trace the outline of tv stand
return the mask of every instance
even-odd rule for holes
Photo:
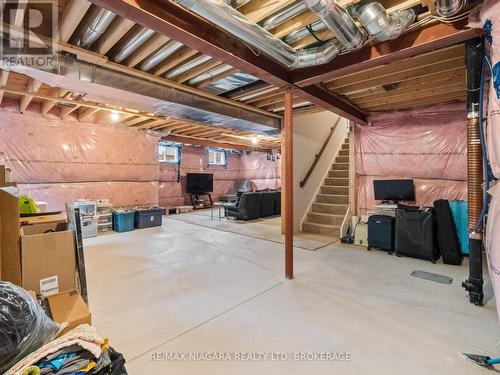
[[[190,192],[189,196],[194,209],[198,208],[197,207],[197,202],[200,201],[199,196],[207,195],[209,199],[210,203],[210,206],[208,207],[203,207],[205,208],[209,208],[213,206],[213,203],[212,198],[210,193],[201,193],[191,194]]]

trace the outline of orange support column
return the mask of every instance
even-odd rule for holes
[[[292,127],[293,123],[293,90],[290,86],[285,92],[284,127],[283,125],[284,137],[284,187],[285,203],[284,207],[285,237],[285,276],[289,279],[293,279],[293,194],[293,131]]]

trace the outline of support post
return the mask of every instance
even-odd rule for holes
[[[479,113],[480,84],[484,54],[484,46],[482,38],[476,38],[465,43],[466,53],[467,85],[467,148],[468,178],[469,242],[470,246],[469,257],[469,278],[462,283],[463,286],[469,294],[470,303],[481,306],[484,298],[483,289],[482,258],[483,254],[483,242],[481,216],[484,195],[483,186],[483,162],[480,129]]]
[[[289,279],[293,279],[293,232],[294,228],[293,221],[293,131],[292,127],[293,121],[293,87],[288,87],[285,92],[284,127],[283,125],[284,137],[284,165],[284,184],[285,204],[284,208],[285,234],[285,276]]]

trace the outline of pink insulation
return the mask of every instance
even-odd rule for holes
[[[494,174],[498,179],[500,176],[500,2],[497,0],[485,0],[482,4],[478,15],[473,16],[469,23],[471,27],[483,28],[483,26],[488,20],[492,22],[491,33],[491,46],[488,41],[486,44],[490,54],[490,61],[493,68],[493,76],[490,82],[489,92],[488,109],[487,135],[488,157]]]
[[[38,200],[48,201],[48,210],[63,210],[65,203],[81,198],[109,198],[115,206],[146,206],[157,205],[156,187],[158,175],[157,138],[119,125],[106,125],[78,122],[74,120],[64,120],[51,116],[44,117],[33,113],[20,114],[5,109],[0,112],[0,163],[9,166],[12,170],[12,178],[19,184],[20,190]]]
[[[159,139],[140,131],[119,125],[108,125],[79,122],[70,116],[64,120],[51,115],[45,117],[35,113],[18,114],[18,108],[16,104],[0,109],[0,163],[9,166],[13,172],[13,180],[17,182],[21,193],[48,203],[48,210],[64,210],[66,203],[81,199],[109,198],[114,207],[158,206],[171,207],[188,203],[185,184],[187,172],[205,172],[214,174],[214,188],[213,199],[217,200],[220,195],[234,193],[242,180],[251,180],[254,188],[259,189],[280,187],[280,162],[267,160],[266,153],[256,152],[237,154],[227,153],[229,163],[225,166],[208,166],[208,150],[204,147],[182,147],[181,181],[177,182],[177,164],[159,163],[157,145]]]
[[[491,38],[487,35],[486,39],[487,41],[486,45],[489,52],[490,61],[492,68],[492,77],[488,91],[487,132],[486,130],[488,158],[494,175],[500,179],[500,2],[497,0],[486,0],[481,4],[479,13],[471,18],[469,25],[473,27],[483,27],[487,21],[491,21]],[[488,191],[491,195],[491,201],[489,209],[486,231],[486,249],[490,276],[496,297],[500,292],[500,186],[498,184]],[[496,309],[500,320],[500,309]]]
[[[430,205],[436,199],[466,199],[467,160],[466,149],[466,109],[464,103],[448,103],[441,105],[405,111],[399,111],[384,113],[375,113],[370,117],[368,126],[356,126],[355,143],[357,186],[357,202],[359,214],[366,214],[376,204],[373,194],[373,179],[394,179],[411,178],[415,179],[416,205]]]
[[[181,150],[181,181],[177,184],[177,175],[178,165],[166,163],[160,163],[159,188],[159,198],[160,206],[167,207],[186,204],[190,201],[186,191],[186,173],[214,173],[214,191],[211,197],[216,201],[219,196],[234,193],[242,180],[251,180],[256,189],[275,188],[280,186],[280,168],[279,161],[268,161],[265,153],[255,152],[237,154],[227,153],[227,166],[218,166],[208,165],[208,153],[207,148],[201,147],[183,146]]]
[[[408,204],[413,204],[419,206],[431,206],[436,199],[442,198],[452,200],[467,200],[467,181],[458,181],[435,179],[421,179],[414,179],[416,202],[408,202]],[[373,180],[411,178],[411,176],[357,176],[357,195],[358,213],[363,215],[373,210],[373,207],[380,202],[374,200],[373,184]]]

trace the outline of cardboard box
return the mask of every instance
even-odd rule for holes
[[[67,223],[49,223],[21,227],[21,263],[22,287],[29,290],[33,290],[37,293],[47,296],[61,291],[75,289],[76,287],[76,280],[75,273],[76,269],[75,248],[75,241],[74,232],[67,230]]]
[[[21,285],[21,264],[20,241],[19,212],[19,204],[18,197],[9,190],[9,188],[0,189],[0,260],[0,279],[11,282],[17,285]]]
[[[91,314],[87,306],[79,294],[76,290],[70,290],[48,297],[47,299],[51,314],[54,321],[58,323],[68,322],[69,327],[63,331],[63,334],[81,324],[87,324],[91,325]]]

